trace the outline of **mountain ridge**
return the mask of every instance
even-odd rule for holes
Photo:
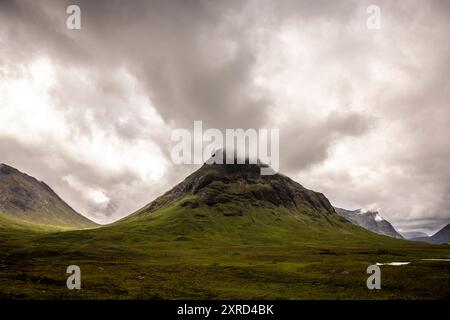
[[[71,228],[84,228],[97,226],[97,224],[77,212],[71,207],[47,184],[7,164],[0,163],[0,217],[4,217],[11,219],[20,223],[22,221],[28,223]]]
[[[413,238],[410,240],[416,241],[420,241],[429,243],[434,244],[449,244],[450,242],[450,222],[434,234],[433,235],[428,237],[423,237]]]
[[[341,216],[353,223],[353,224],[358,225],[370,231],[395,238],[403,239],[403,236],[397,232],[390,222],[381,217],[377,211],[367,211],[363,212],[361,209],[353,210],[349,210],[335,207],[335,211]]]

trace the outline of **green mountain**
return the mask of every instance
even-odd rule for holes
[[[0,226],[12,225],[18,227],[32,226],[34,224],[51,227],[76,228],[85,228],[97,226],[96,224],[75,211],[68,205],[46,184],[12,167],[5,164],[0,164]]]
[[[354,226],[336,213],[333,207],[323,194],[309,190],[291,179],[281,174],[267,175],[260,175],[261,165],[247,164],[222,165],[218,164],[204,164],[201,168],[189,176],[182,182],[161,196],[133,214],[113,225],[142,228],[155,227],[167,234],[171,234],[177,239],[182,240],[207,238],[212,239],[241,239],[245,242],[254,239],[280,241],[313,237],[323,234],[327,237],[337,234],[355,234],[366,233],[363,229]]]

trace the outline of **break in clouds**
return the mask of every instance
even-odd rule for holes
[[[45,181],[75,209],[98,222],[111,222],[143,206],[175,184],[199,166],[176,166],[170,161],[171,133],[176,128],[193,129],[193,120],[200,120],[208,128],[280,128],[280,170],[307,187],[324,193],[336,207],[376,209],[402,231],[417,230],[431,233],[450,221],[450,91],[448,77],[450,69],[450,4],[446,1],[195,1],[3,1],[0,6],[0,160]],[[75,3],[81,7],[81,30],[66,29],[66,7]],[[369,30],[366,25],[368,5],[381,7],[381,30]]]

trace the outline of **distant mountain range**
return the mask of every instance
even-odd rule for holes
[[[433,235],[429,236],[413,238],[411,240],[417,241],[421,241],[433,244],[449,244],[450,242],[450,223],[449,223],[440,230]]]
[[[0,217],[3,221],[3,225],[7,221],[11,221],[15,223],[29,223],[41,225],[62,227],[69,228],[84,228],[97,226],[96,224],[87,218],[78,213],[66,203],[46,184],[12,167],[5,164],[0,164]]]
[[[428,237],[428,234],[427,234],[423,232],[416,231],[412,231],[410,232],[401,232],[402,236],[406,239],[410,240],[415,238]]]
[[[348,220],[354,224],[362,227],[370,231],[395,238],[403,239],[402,235],[396,231],[394,227],[388,221],[381,217],[379,213],[375,211],[367,211],[363,212],[361,209],[355,210],[348,210],[340,208],[335,207],[335,211],[341,216]]]

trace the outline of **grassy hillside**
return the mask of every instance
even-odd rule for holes
[[[29,233],[33,234],[36,233],[45,233],[56,232],[61,231],[74,230],[74,227],[66,227],[34,223],[26,221],[19,219],[12,218],[7,215],[2,216],[0,213],[0,234],[4,233],[9,234]]]

